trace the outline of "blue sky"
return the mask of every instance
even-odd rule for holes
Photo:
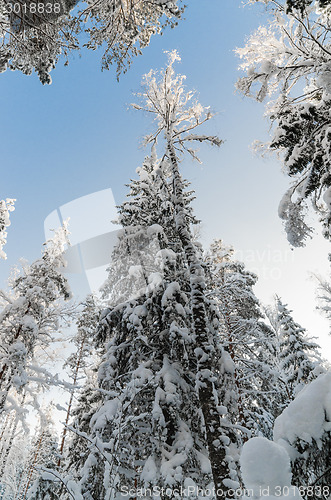
[[[140,145],[143,135],[150,131],[151,125],[147,117],[127,107],[133,101],[132,92],[139,91],[141,76],[152,68],[161,68],[167,62],[163,50],[177,49],[183,59],[177,70],[187,75],[187,87],[197,89],[201,103],[210,106],[216,114],[208,129],[227,141],[219,150],[201,149],[202,167],[188,160],[182,165],[184,175],[191,181],[197,195],[195,206],[197,215],[202,221],[202,240],[206,245],[214,238],[220,238],[236,247],[239,257],[261,275],[257,291],[262,300],[269,301],[273,293],[278,292],[295,312],[295,318],[315,335],[320,333],[326,346],[327,323],[315,313],[315,285],[308,277],[308,271],[326,273],[328,245],[319,235],[305,248],[291,252],[277,215],[278,202],[289,183],[276,159],[264,160],[253,155],[249,147],[254,139],[267,139],[268,123],[263,116],[263,106],[234,93],[234,85],[238,75],[238,60],[234,53],[235,47],[242,46],[251,31],[267,19],[262,5],[243,8],[240,0],[190,0],[183,22],[175,29],[168,29],[162,37],[154,37],[151,44],[117,84],[114,71],[100,72],[101,51],[83,51],[81,56],[73,55],[67,68],[60,63],[52,73],[53,85],[42,87],[36,75],[27,77],[17,72],[7,72],[0,75],[2,160],[2,197],[17,198],[16,210],[12,215],[12,225],[9,229],[6,250],[9,260],[0,263],[1,280],[4,284],[10,268],[22,256],[32,260],[38,257],[44,237],[43,225],[45,217],[56,208],[76,198],[110,187],[118,204],[122,201],[126,193],[125,183],[133,177],[145,154]]]

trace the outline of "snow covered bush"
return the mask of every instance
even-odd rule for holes
[[[283,500],[298,499],[302,498],[297,488],[291,485],[291,473],[290,458],[285,449],[280,445],[262,437],[255,437],[246,442],[243,447],[240,458],[242,477],[245,485],[247,496],[244,496],[245,499],[253,498],[257,500],[266,498],[274,500],[279,499]]]
[[[323,487],[330,487],[331,481],[331,457],[330,453],[331,441],[331,372],[324,373],[300,391],[298,395],[275,421],[274,432],[274,441],[285,447],[291,458],[293,465],[293,481],[298,487],[304,485],[308,486],[315,485],[323,491]]]

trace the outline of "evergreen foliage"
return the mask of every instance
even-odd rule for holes
[[[267,101],[267,112],[272,124],[272,134],[271,141],[263,145],[263,151],[272,151],[280,154],[285,171],[291,180],[291,184],[280,203],[279,216],[283,219],[289,242],[294,246],[303,246],[312,233],[308,217],[310,204],[318,214],[325,238],[330,239],[331,206],[330,135],[330,121],[329,112],[331,87],[329,66],[330,62],[330,30],[331,10],[319,7],[326,7],[329,2],[314,2],[305,9],[299,8],[307,2],[288,2],[284,5],[280,2],[271,2],[273,19],[267,27],[262,26],[252,35],[244,48],[237,49],[237,53],[244,61],[241,67],[247,74],[237,82],[237,88],[245,95],[253,97],[259,101]]]
[[[0,53],[0,73],[8,69],[21,71],[26,75],[36,72],[42,84],[51,84],[50,72],[61,58],[67,66],[71,52],[79,49],[81,45],[93,50],[103,46],[102,69],[109,69],[110,65],[116,65],[117,77],[131,65],[132,58],[140,54],[149,43],[153,34],[160,33],[168,25],[175,27],[184,9],[177,5],[177,1],[159,0],[125,1],[113,0],[98,2],[89,1],[83,4],[76,0],[43,0],[11,3],[1,0],[0,5],[1,18],[0,27],[1,48]]]
[[[140,179],[131,183],[129,199],[119,209],[119,221],[123,228],[114,252],[104,293],[109,299],[109,309],[103,314],[96,345],[105,351],[98,372],[98,386],[100,401],[93,415],[81,416],[81,420],[89,424],[90,430],[85,437],[90,452],[80,472],[80,484],[84,497],[94,499],[119,494],[124,489],[165,486],[174,489],[191,485],[202,487],[217,483],[219,492],[217,498],[226,498],[226,489],[238,485],[235,461],[237,457],[237,432],[231,421],[236,403],[236,389],[233,376],[234,365],[228,353],[221,346],[218,331],[219,322],[215,307],[206,296],[205,291],[202,255],[192,238],[191,223],[195,221],[190,204],[192,196],[178,170],[178,160],[173,148],[174,137],[184,147],[185,132],[191,128],[191,122],[199,123],[203,108],[197,104],[190,106],[192,95],[183,93],[183,78],[174,75],[173,64],[179,56],[171,52],[168,66],[157,83],[154,73],[146,76],[146,86],[152,85],[155,109],[163,108],[168,115],[158,116],[160,129],[167,134],[166,153],[160,161],[157,157],[154,138],[152,152],[138,171]],[[190,133],[188,140],[204,140],[204,136],[194,136]],[[212,142],[219,143],[218,139],[206,137]],[[83,436],[80,428],[77,435]]]
[[[278,396],[277,384],[275,379],[274,364],[275,348],[274,333],[263,320],[263,315],[260,304],[254,293],[253,288],[257,281],[257,276],[247,270],[243,264],[234,259],[234,248],[225,246],[221,240],[215,240],[211,246],[206,259],[209,266],[210,277],[209,282],[210,294],[217,303],[221,317],[220,338],[223,345],[227,348],[236,367],[235,377],[238,394],[238,414],[234,417],[238,424],[249,430],[249,435],[261,435],[271,438],[274,419],[274,409],[271,401]],[[248,439],[245,434],[244,440]]]
[[[279,347],[280,367],[285,376],[285,382],[292,399],[308,383],[316,377],[315,370],[318,375],[319,367],[321,370],[321,360],[318,351],[320,346],[311,339],[307,338],[305,329],[295,323],[287,307],[277,297],[277,306],[279,330]]]
[[[46,383],[51,376],[45,372],[34,357],[38,349],[45,348],[50,345],[52,338],[59,326],[61,320],[69,315],[71,311],[70,307],[64,306],[63,301],[71,298],[67,282],[60,271],[64,264],[62,255],[65,242],[65,228],[57,232],[54,239],[49,241],[45,247],[42,257],[30,265],[23,264],[21,273],[14,277],[10,295],[3,292],[2,297],[5,303],[0,315],[0,332],[2,349],[0,356],[0,412],[4,411],[10,391],[21,393],[23,389],[30,392],[29,381],[35,382]],[[10,403],[9,408],[14,404]]]

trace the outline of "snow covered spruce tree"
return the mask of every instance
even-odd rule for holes
[[[279,297],[276,297],[274,306],[265,308],[266,315],[269,321],[271,331],[273,332],[273,340],[274,352],[270,362],[274,375],[275,395],[272,401],[272,411],[273,419],[277,418],[303,388],[320,374],[324,372],[323,361],[320,356],[319,352],[320,346],[314,342],[314,339],[308,337],[304,328],[303,328],[294,321],[290,310],[284,305]]]
[[[31,448],[30,465],[26,475],[25,480],[21,487],[21,498],[32,500],[56,500],[60,498],[59,493],[59,484],[53,481],[53,476],[46,471],[54,469],[58,460],[58,448],[57,435],[50,414],[51,407],[42,416],[39,427],[36,432],[34,442]]]
[[[189,308],[187,267],[173,219],[173,207],[169,197],[172,182],[165,173],[166,166],[147,158],[139,171],[140,179],[131,184],[130,200],[120,206],[120,221],[124,229],[114,253],[108,281],[104,289],[109,294],[111,303],[120,302],[106,313],[99,332],[98,345],[110,339],[105,356],[99,370],[99,386],[103,393],[114,395],[102,398],[93,414],[88,410],[80,421],[79,436],[86,431],[86,416],[90,419],[93,432],[88,435],[88,448],[93,451],[93,460],[90,453],[81,472],[83,492],[93,498],[108,498],[112,490],[118,492],[122,487],[134,490],[144,486],[163,486],[173,488],[183,485],[188,486],[188,479],[206,487],[211,481],[210,471],[203,462],[208,460],[200,416],[197,412],[198,401],[195,388],[194,366],[188,352],[191,336],[191,318]],[[160,265],[155,265],[155,259],[161,259]],[[109,451],[106,443],[113,443]],[[150,251],[155,242],[155,253]],[[76,452],[70,447],[70,456]],[[104,485],[106,475],[108,492]]]
[[[56,231],[54,238],[47,242],[42,257],[30,265],[23,263],[21,272],[13,280],[11,286],[11,295],[2,292],[1,296],[4,302],[3,308],[0,314],[0,335],[1,341],[0,364],[0,414],[4,409],[7,401],[11,409],[14,404],[11,400],[10,391],[22,392],[23,388],[29,392],[29,381],[38,382],[48,378],[33,357],[37,351],[50,345],[53,335],[58,329],[60,321],[70,313],[71,309],[64,305],[63,301],[71,298],[67,282],[61,273],[61,269],[64,264],[62,254],[66,238],[66,227]]]
[[[109,309],[104,312],[97,338],[97,346],[105,351],[98,373],[100,401],[95,412],[89,415],[89,432],[76,432],[85,438],[88,456],[80,472],[80,485],[84,498],[97,499],[113,498],[131,490],[133,497],[138,496],[139,488],[164,488],[159,493],[162,498],[184,498],[185,494],[179,488],[190,488],[190,498],[199,498],[197,489],[215,485],[217,499],[226,499],[228,490],[239,485],[234,461],[238,454],[236,428],[231,421],[232,409],[226,407],[235,403],[234,363],[220,344],[217,308],[206,296],[204,269],[200,248],[193,243],[190,225],[195,222],[191,205],[192,194],[186,190],[187,184],[180,176],[178,152],[188,149],[189,141],[220,143],[218,138],[194,134],[193,130],[211,117],[210,113],[192,99],[194,94],[183,89],[184,77],[174,75],[173,64],[180,57],[173,51],[169,56],[169,64],[159,77],[153,71],[145,76],[143,94],[146,108],[135,104],[137,109],[146,109],[157,116],[157,132],[148,137],[147,142],[152,143],[152,153],[138,171],[140,179],[131,183],[129,199],[119,209],[119,221],[123,228],[113,255],[108,280],[103,290],[109,301]],[[156,140],[162,132],[165,138],[165,151],[161,159],[157,159]]]
[[[285,379],[286,389],[290,399],[293,399],[303,387],[321,373],[322,369],[321,363],[322,363],[319,353],[320,346],[311,339],[307,337],[305,329],[296,323],[292,318],[291,313],[277,296],[276,302],[277,312],[277,320],[279,327],[279,351],[280,367]]]
[[[268,330],[272,333],[269,337],[269,342],[265,344],[264,356],[267,360],[270,367],[271,373],[270,383],[272,384],[273,390],[269,399],[265,403],[264,408],[268,408],[268,412],[272,417],[271,419],[272,427],[275,420],[289,403],[291,399],[291,396],[286,384],[286,377],[281,368],[280,355],[280,327],[277,307],[274,303],[273,305],[264,307],[264,311],[267,322]],[[272,439],[272,431],[271,434],[265,437]]]
[[[7,233],[7,229],[10,225],[10,214],[14,209],[14,204],[16,200],[12,199],[0,200],[0,258],[5,259],[7,258],[5,252],[2,250],[6,243]]]
[[[271,1],[273,19],[267,27],[261,26],[250,38],[245,47],[237,50],[238,54],[244,61],[241,67],[247,74],[237,82],[237,87],[244,95],[251,96],[260,101],[267,101],[267,112],[273,125],[271,142],[262,146],[262,150],[280,153],[285,171],[292,181],[279,206],[279,216],[284,222],[289,242],[294,246],[304,246],[306,239],[311,236],[311,228],[306,220],[309,204],[317,213],[323,226],[323,234],[329,240],[331,236],[331,208],[330,123],[331,81],[330,74],[331,53],[330,49],[331,43],[330,34],[331,10],[317,10],[318,2],[302,11],[298,10],[287,11],[281,2]]]
[[[217,398],[213,380],[216,374],[221,375],[217,365],[217,355],[215,356],[218,345],[218,337],[211,338],[208,322],[208,302],[206,298],[206,286],[204,272],[199,252],[193,242],[185,209],[185,201],[182,181],[179,170],[179,153],[186,151],[197,159],[195,152],[189,145],[195,142],[208,142],[213,145],[219,146],[221,141],[218,137],[194,134],[195,129],[212,117],[209,111],[196,102],[191,103],[194,93],[185,91],[183,85],[184,77],[180,75],[176,76],[174,72],[173,65],[176,60],[181,60],[175,51],[169,54],[169,65],[157,81],[156,74],[152,71],[145,76],[144,86],[146,90],[141,95],[144,101],[143,106],[135,105],[136,109],[141,109],[153,114],[157,123],[157,130],[147,138],[147,142],[154,143],[163,132],[166,145],[165,157],[171,173],[173,186],[173,200],[175,225],[184,253],[188,266],[193,331],[196,337],[194,352],[197,364],[196,372],[198,396],[205,427],[209,458],[216,490],[225,491],[218,498],[225,498],[228,485],[229,467],[227,462],[225,442],[222,436],[224,429],[219,411]],[[224,391],[221,402],[225,403],[226,395]],[[228,389],[220,384],[221,391]],[[226,372],[226,362],[221,369]]]
[[[210,295],[218,305],[222,320],[220,327],[220,337],[223,345],[226,346],[236,366],[235,379],[238,392],[238,413],[235,417],[239,424],[249,430],[250,434],[262,434],[271,438],[274,418],[271,403],[278,393],[275,377],[274,366],[275,347],[273,331],[263,322],[263,316],[259,302],[253,291],[253,287],[257,281],[257,276],[246,269],[244,264],[234,259],[234,249],[225,245],[221,240],[216,240],[212,244],[206,257],[206,261],[208,265],[208,286]]]

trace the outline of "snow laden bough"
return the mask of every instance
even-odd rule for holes
[[[284,222],[289,241],[294,246],[304,246],[306,239],[311,236],[311,228],[307,216],[309,206],[319,215],[325,238],[331,239],[330,226],[331,222],[330,199],[331,175],[330,152],[331,137],[330,116],[331,88],[330,55],[330,10],[321,10],[318,6],[328,2],[317,2],[303,10],[286,10],[286,6],[303,3],[297,0],[290,2],[281,2],[271,1],[273,18],[267,27],[261,26],[250,37],[245,47],[236,50],[243,62],[240,67],[247,74],[237,82],[237,89],[247,96],[254,97],[258,102],[267,101],[267,113],[272,125],[272,134],[270,142],[259,144],[259,149],[265,152],[276,152],[281,158],[284,171],[291,180],[291,185],[281,201],[279,213]]]
[[[331,439],[331,371],[319,376],[319,377],[304,388],[276,420],[274,427],[274,440],[285,448],[291,457],[294,483],[298,486],[302,485],[313,486],[323,493],[323,488],[330,488],[331,480],[331,457],[330,453]]]
[[[63,302],[71,298],[68,283],[61,273],[60,268],[65,264],[62,257],[67,232],[65,224],[46,245],[42,257],[31,264],[23,264],[22,271],[13,279],[11,296],[5,292],[1,293],[4,304],[0,314],[1,344],[2,348],[0,358],[0,414],[10,411],[13,405],[12,398],[13,394],[21,394],[25,391],[32,395],[35,390],[34,385],[48,385],[51,381],[55,383],[58,376],[53,376],[41,366],[37,358],[40,351],[48,348],[61,323],[72,314],[72,307]]]
[[[136,0],[132,1],[110,0],[80,2],[76,0],[0,0],[0,73],[8,69],[20,71],[29,76],[35,70],[42,84],[51,84],[50,73],[60,59],[68,66],[71,51],[79,50],[81,44],[88,49],[103,48],[102,69],[109,69],[112,64],[117,68],[117,77],[129,67],[134,57],[142,53],[143,49],[149,45],[152,35],[159,33],[168,25],[175,26],[180,18],[183,9],[176,5],[182,0]]]

